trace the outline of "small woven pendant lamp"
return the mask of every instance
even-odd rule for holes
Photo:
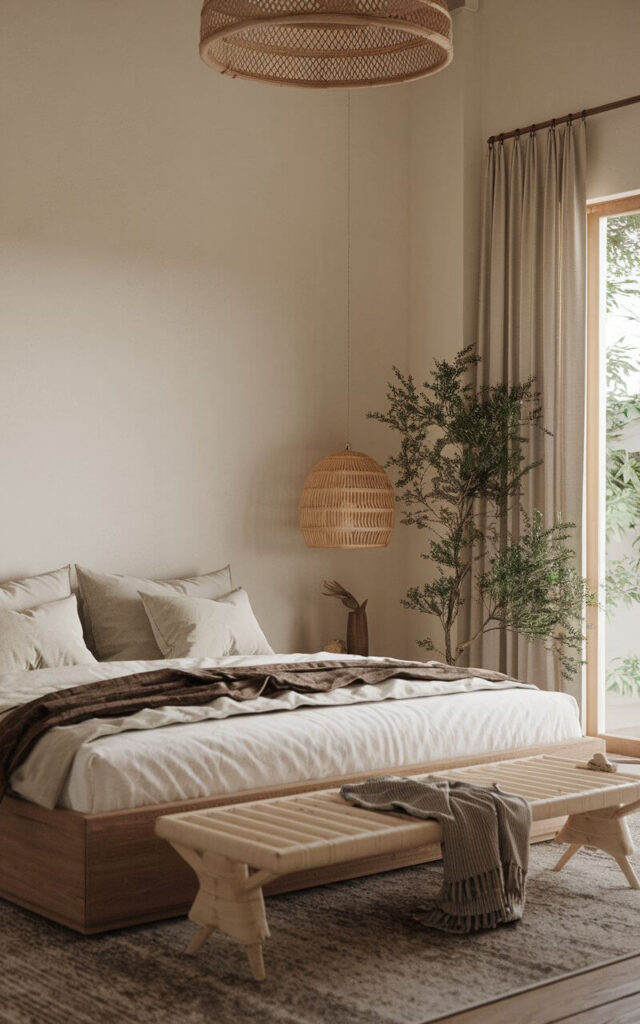
[[[447,66],[452,58],[452,23],[446,0],[205,0],[201,16],[200,56],[207,65],[231,76],[283,85],[317,88],[368,86],[405,82],[437,72]]]
[[[374,459],[363,453],[347,450],[325,457],[314,466],[304,483],[299,505],[300,525],[307,546],[330,548],[374,548],[387,546],[392,532],[394,519],[394,495],[392,486],[385,471]]]
[[[395,504],[393,488],[383,468],[371,457],[361,452],[352,450],[348,441],[345,450],[321,459],[312,469],[304,482],[299,505],[299,523],[307,546],[330,548],[374,548],[387,546],[393,529]],[[347,246],[346,259],[347,287],[346,324],[347,328],[346,361],[346,433],[349,438],[350,420],[350,370],[351,366],[350,325],[350,251],[351,229],[350,204],[350,126],[351,122],[350,97],[347,93]]]

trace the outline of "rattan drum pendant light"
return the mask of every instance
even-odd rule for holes
[[[394,499],[393,488],[383,468],[372,458],[361,452],[351,451],[348,440],[344,451],[325,457],[315,465],[305,480],[299,504],[300,527],[308,547],[339,548],[371,548],[384,547],[389,543],[394,521]],[[351,210],[350,203],[350,99],[347,95],[347,305],[346,312],[347,334],[346,359],[346,426],[348,439],[350,424],[350,267]]]
[[[383,468],[371,456],[348,449],[342,452],[325,457],[315,465],[305,480],[300,501],[300,527],[308,547],[328,548],[371,548],[386,547],[391,536],[394,518],[394,498],[392,486]]]
[[[446,0],[205,0],[202,10],[200,53],[205,63],[231,76],[278,84],[318,88],[368,86],[402,82],[426,76],[445,68],[452,58],[452,26]]]

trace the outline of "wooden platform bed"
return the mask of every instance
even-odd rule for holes
[[[298,784],[252,790],[217,798],[149,806],[137,809],[90,815],[61,809],[47,810],[18,798],[6,797],[0,804],[0,897],[87,935],[188,913],[198,887],[196,875],[170,847],[154,834],[155,820],[161,815],[331,787],[347,779],[325,778]],[[265,893],[284,892],[433,860],[440,858],[440,846],[433,844],[401,854],[386,855],[286,876],[265,887]],[[518,757],[547,754],[584,761],[605,747],[602,740],[588,737],[578,740],[396,768],[397,774],[413,774]],[[553,838],[565,819],[538,822],[531,833],[534,842]],[[352,781],[372,775],[368,773],[347,777]]]

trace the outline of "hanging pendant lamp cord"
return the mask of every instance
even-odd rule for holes
[[[346,194],[347,212],[346,279],[346,331],[347,337],[346,360],[346,450],[350,450],[350,402],[351,352],[351,91],[347,88],[347,121],[346,144],[347,184]]]

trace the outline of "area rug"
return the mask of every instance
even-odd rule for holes
[[[440,1017],[639,950],[640,891],[631,891],[617,865],[602,853],[582,850],[559,875],[550,871],[561,850],[550,843],[534,846],[524,922],[474,936],[458,937],[421,929],[410,917],[415,906],[437,894],[442,865],[432,864],[267,899],[271,936],[266,945],[266,982],[252,981],[242,948],[221,934],[213,935],[195,958],[181,955],[195,927],[184,918],[86,938],[0,901],[0,1019],[3,1024],[275,1024],[426,1024]],[[640,822],[636,826],[636,843],[640,846]]]

